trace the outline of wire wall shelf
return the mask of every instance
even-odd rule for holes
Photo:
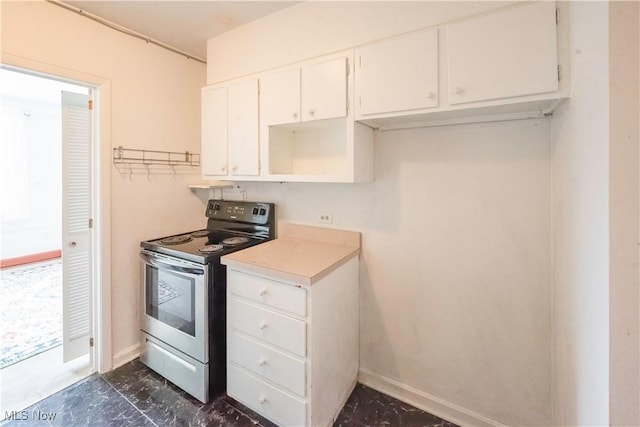
[[[155,166],[167,166],[174,168],[179,166],[196,167],[200,166],[200,154],[187,151],[183,152],[178,152],[160,151],[136,149],[128,149],[120,146],[113,149],[113,162],[116,167],[121,166],[140,166],[144,167]]]

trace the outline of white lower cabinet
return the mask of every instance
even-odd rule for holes
[[[283,426],[331,426],[357,382],[359,353],[358,258],[354,257],[312,285],[304,285],[236,267],[228,267],[227,312],[227,394],[277,424]]]

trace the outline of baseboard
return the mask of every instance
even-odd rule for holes
[[[61,257],[61,250],[55,250],[53,251],[43,252],[41,253],[31,254],[19,257],[7,259],[0,260],[0,268],[5,268],[17,266],[59,258]]]
[[[131,361],[136,358],[140,356],[140,343],[131,346],[119,352],[113,356],[112,361],[112,369],[115,369]]]
[[[503,424],[462,407],[419,390],[363,368],[360,367],[358,381],[367,386],[391,396],[443,419],[461,426],[488,426],[505,427]]]

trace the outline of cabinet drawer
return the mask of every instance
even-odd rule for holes
[[[284,284],[234,270],[230,270],[228,274],[228,288],[231,293],[278,309],[302,316],[306,316],[306,290],[290,285]]]
[[[239,369],[230,364],[227,369],[227,394],[241,402],[262,415],[283,426],[301,426],[306,425],[306,403],[278,389]]]
[[[257,375],[265,378],[276,384],[281,386],[303,397],[306,395],[306,363],[281,352],[266,347],[253,340],[244,337],[234,332],[229,332],[227,339],[227,353],[228,361],[239,365]]]
[[[239,300],[233,297],[228,298],[227,317],[228,327],[236,329],[273,345],[303,357],[306,357],[306,322],[262,308]]]

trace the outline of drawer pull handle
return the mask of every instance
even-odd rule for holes
[[[259,329],[263,330],[267,327],[267,323],[264,321],[263,321],[258,325]]]
[[[258,365],[260,366],[264,366],[266,364],[266,360],[264,358],[260,358],[258,361]]]
[[[264,287],[259,290],[259,294],[260,296],[264,296],[267,292],[267,291],[266,287]]]
[[[262,405],[266,403],[267,401],[267,400],[266,396],[263,395],[259,397],[258,402]]]

